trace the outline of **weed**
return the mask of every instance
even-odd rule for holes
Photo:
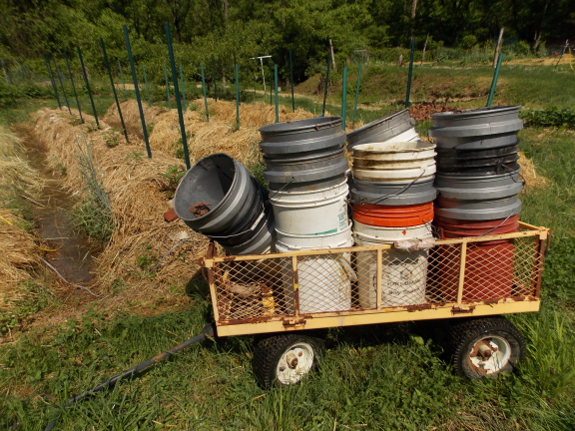
[[[150,245],[145,245],[144,250],[141,255],[136,258],[136,262],[139,268],[146,271],[152,266],[158,262],[158,256],[150,251],[153,247]]]
[[[138,163],[142,161],[144,154],[141,152],[135,151],[125,157],[127,162]]]
[[[12,306],[8,309],[0,309],[0,334],[5,334],[12,330],[19,329],[33,320],[33,315],[55,302],[54,298],[50,291],[44,285],[41,280],[29,279],[21,283],[18,289],[20,295],[19,299],[13,302]],[[9,302],[10,300],[7,296],[4,301]]]
[[[117,131],[116,129],[112,128],[110,128],[102,133],[102,135],[106,143],[106,144],[109,148],[113,148],[119,145],[120,143],[121,136]]]
[[[99,130],[99,129],[95,122],[86,122],[85,125],[88,132],[91,133]]]
[[[153,123],[147,123],[146,126],[146,130],[149,137],[152,134],[154,127],[155,124]]]
[[[169,165],[166,173],[161,173],[161,177],[165,180],[161,190],[166,192],[169,199],[173,198],[174,194],[181,179],[184,175],[186,171],[184,167],[180,165]]]

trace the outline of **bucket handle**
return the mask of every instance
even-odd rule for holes
[[[269,198],[274,198],[277,193],[281,192],[293,182],[295,178],[293,177],[292,177],[289,182],[285,183],[279,190],[275,191],[269,190]],[[272,196],[272,192],[274,193]]]
[[[350,264],[344,257],[340,255],[336,259],[340,264],[346,273],[351,283],[352,282],[357,282],[358,278],[355,272],[352,268]]]
[[[420,167],[421,171],[420,175],[411,182],[405,186],[402,190],[393,194],[384,195],[374,203],[376,205],[380,203],[380,202],[389,198],[397,197],[408,189],[417,181],[422,177],[425,172],[426,168]],[[361,205],[365,203],[366,199],[360,199],[357,203]]]

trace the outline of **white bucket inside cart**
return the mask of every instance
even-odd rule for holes
[[[351,310],[351,281],[357,277],[351,267],[349,252],[340,254],[298,257],[297,275],[299,302],[299,310],[300,314]],[[291,276],[293,272],[291,262],[286,259],[283,263],[284,268],[283,275],[284,297],[289,310],[293,310],[294,298],[293,294],[294,290],[293,281]],[[292,246],[278,241],[276,245],[277,252],[286,252],[315,249],[320,248],[316,246],[303,247],[299,245]],[[348,235],[347,240],[331,246],[323,244],[321,248],[352,247],[353,243],[352,235]]]
[[[382,287],[382,295],[381,302],[383,307],[401,306],[422,304],[426,302],[425,292],[427,272],[427,250],[408,251],[392,248],[383,252],[381,283]],[[394,241],[419,239],[424,240],[432,237],[430,223],[412,227],[389,228],[374,226],[370,226],[354,221],[354,228],[355,243],[362,246],[385,244],[393,244]],[[372,252],[359,252],[357,256],[358,289],[359,303],[362,308],[376,308],[377,272],[376,254]]]

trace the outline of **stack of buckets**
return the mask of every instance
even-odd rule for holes
[[[323,117],[268,125],[260,129],[262,140],[259,145],[263,153],[266,166],[264,177],[269,183],[269,199],[274,213],[276,237],[275,250],[280,252],[345,247],[352,247],[353,241],[347,207],[348,186],[347,181],[348,162],[344,154],[345,134],[342,130],[342,120],[338,117]],[[350,310],[351,306],[351,281],[355,276],[351,268],[348,256],[323,256],[301,260],[298,265],[299,297],[299,308],[301,313],[311,313]],[[291,262],[285,262],[284,277],[284,295],[288,310],[293,311],[293,285],[291,277]]]
[[[517,133],[524,125],[518,117],[520,106],[502,106],[491,108],[483,108],[457,113],[432,114],[433,127],[429,131],[437,146],[437,170],[435,186],[439,194],[436,202],[435,223],[441,238],[450,238],[504,234],[518,231],[521,202],[518,197],[523,187],[519,174],[517,147],[518,142]],[[513,240],[501,240],[469,245],[467,253],[467,270],[465,279],[463,300],[468,301],[508,297],[512,295],[513,261],[514,247]],[[446,252],[440,257],[443,295],[446,301],[456,301],[459,262],[459,256],[447,256]]]
[[[224,153],[216,153],[202,159],[188,171],[179,184],[174,197],[174,209],[176,214],[192,229],[218,242],[231,255],[270,253],[274,237],[273,213],[266,204],[266,192],[241,163]]]
[[[351,199],[353,204],[354,236],[356,245],[392,244],[397,241],[411,240],[415,242],[432,238],[431,223],[433,219],[433,204],[436,194],[433,184],[435,170],[435,145],[420,141],[406,110],[391,115],[392,120],[398,117],[408,118],[402,124],[407,130],[380,119],[348,134],[348,144],[353,153],[353,161]],[[385,307],[422,304],[426,302],[425,292],[427,272],[427,250],[403,250],[392,247],[383,263],[381,304]],[[377,272],[376,258],[373,253],[361,253],[357,255],[359,305],[363,308],[373,308],[377,305],[376,288]],[[394,129],[400,136],[394,136],[390,129]],[[402,141],[409,137],[409,142]]]

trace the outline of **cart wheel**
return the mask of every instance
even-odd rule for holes
[[[526,347],[525,340],[517,328],[504,317],[496,316],[496,317],[467,320],[453,325],[450,329],[450,338],[452,347],[454,368],[459,375],[473,379],[479,379],[489,376],[495,376],[501,372],[512,372],[516,364],[524,359]]]
[[[262,339],[257,344],[253,358],[253,367],[256,378],[261,387],[268,389],[274,385],[281,386],[299,383],[309,372],[316,368],[323,355],[323,339],[297,334],[283,334]]]

